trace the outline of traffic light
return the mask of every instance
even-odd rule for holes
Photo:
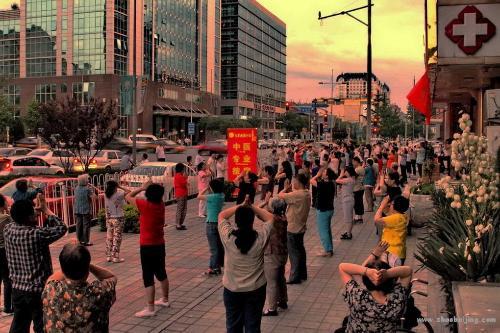
[[[286,102],[285,105],[286,111],[289,111],[290,107],[290,103],[288,102]]]

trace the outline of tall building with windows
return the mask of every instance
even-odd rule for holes
[[[220,112],[220,63],[221,7],[220,0],[20,0],[9,10],[0,11],[0,75],[4,80],[2,91],[22,114],[31,101],[44,102],[69,96],[81,99],[83,103],[92,98],[113,100],[119,103],[121,134],[129,135],[130,112],[134,107],[138,112],[138,126],[143,133],[151,133],[163,136],[186,136],[191,119],[196,123],[200,118]],[[136,89],[125,89],[128,81]]]
[[[221,115],[244,119],[251,117],[259,118],[262,122],[261,127],[264,137],[273,138],[277,136],[277,132],[275,124],[276,114],[285,112],[286,78],[286,24],[255,0],[222,0],[222,90]]]
[[[366,99],[367,93],[367,86],[366,81],[367,73],[343,73],[338,75],[336,81],[337,98],[342,99]],[[388,84],[381,82],[373,73],[372,80],[372,98],[375,99],[379,98],[388,101],[390,100],[390,90]]]

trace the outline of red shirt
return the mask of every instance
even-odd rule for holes
[[[164,228],[165,210],[164,202],[158,203],[153,203],[143,199],[136,199],[136,203],[140,214],[139,224],[140,222],[140,245],[160,245],[165,243],[163,226]]]
[[[395,155],[394,154],[390,154],[388,158],[387,167],[388,168],[390,169],[392,166],[392,164],[396,162],[397,160]]]
[[[175,198],[180,198],[187,197],[188,195],[188,189],[187,185],[188,181],[188,177],[185,175],[181,173],[176,173],[174,177],[174,186]]]

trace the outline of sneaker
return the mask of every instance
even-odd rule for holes
[[[343,240],[351,240],[352,238],[352,233],[345,232],[345,233],[341,235],[340,239]]]
[[[278,302],[277,305],[277,307],[283,310],[289,309],[288,308],[287,302],[285,302],[281,301],[283,302]]]
[[[113,263],[121,263],[125,261],[123,258],[115,258],[111,261],[113,261]]]
[[[208,216],[204,215],[198,215],[199,218],[205,218]]]
[[[264,310],[262,316],[278,316],[278,314],[277,310],[266,309],[268,310]]]
[[[162,298],[159,299],[154,302],[155,305],[164,307],[168,308],[170,307],[170,303],[168,301],[164,301],[164,299]]]
[[[323,251],[325,252],[321,252],[316,255],[318,257],[332,257],[333,255],[333,251],[328,251],[330,252]]]
[[[145,318],[155,316],[156,314],[156,310],[151,311],[148,306],[142,310],[136,313],[135,312],[135,317],[141,318]]]
[[[204,271],[204,275],[213,276],[215,276],[219,274],[217,271],[218,270],[208,269],[205,273]]]

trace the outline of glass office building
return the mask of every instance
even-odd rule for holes
[[[72,96],[86,101],[92,98],[104,98],[118,102],[121,112],[122,135],[127,135],[131,107],[125,105],[124,92],[121,88],[125,79],[135,77],[137,82],[134,106],[139,112],[139,126],[143,132],[160,132],[181,131],[187,129],[186,117],[190,121],[194,108],[197,119],[211,113],[219,113],[218,104],[220,97],[220,39],[221,5],[219,0],[20,0],[9,10],[0,11],[0,77],[13,79],[1,88],[0,92],[16,103],[16,108],[23,112],[33,99],[42,102]]]
[[[262,128],[264,136],[271,138],[276,137],[275,119],[277,113],[285,112],[286,84],[286,24],[254,0],[222,0],[222,88],[221,114],[244,119],[250,117],[262,119]]]

